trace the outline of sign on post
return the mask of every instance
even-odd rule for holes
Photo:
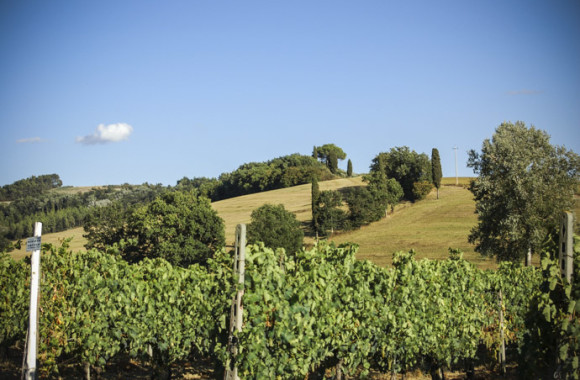
[[[27,252],[31,252],[36,251],[41,249],[41,238],[40,236],[36,236],[34,237],[28,238],[26,242],[26,250]]]

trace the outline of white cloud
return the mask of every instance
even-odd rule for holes
[[[16,142],[20,144],[23,143],[35,143],[45,141],[39,137],[33,137],[31,138],[25,138],[17,140]]]
[[[117,142],[127,140],[133,131],[133,127],[128,124],[124,123],[118,123],[116,124],[111,124],[107,125],[101,124],[97,127],[94,133],[86,136],[76,138],[76,143],[81,143],[86,145],[103,144],[113,142]]]

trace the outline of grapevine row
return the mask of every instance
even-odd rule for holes
[[[161,259],[145,260],[138,264],[128,264],[112,252],[67,252],[66,246],[48,249],[42,259],[39,361],[44,374],[57,372],[64,358],[101,368],[117,355],[123,354],[164,367],[193,355],[213,358],[216,363],[226,367],[233,359],[242,378],[303,378],[311,373],[330,373],[364,377],[372,369],[384,372],[405,372],[417,368],[434,371],[443,368],[471,368],[484,357],[494,358],[500,346],[500,332],[502,328],[514,360],[528,360],[530,355],[544,355],[546,363],[542,370],[557,362],[562,373],[577,374],[579,350],[578,287],[560,279],[557,264],[546,257],[541,270],[503,262],[497,271],[482,271],[453,252],[448,261],[415,260],[412,253],[396,253],[392,268],[381,268],[369,262],[355,260],[356,245],[335,246],[322,243],[312,249],[289,255],[257,245],[247,246],[244,305],[244,327],[236,338],[240,347],[235,359],[227,351],[228,316],[235,283],[230,253],[220,252],[205,267],[194,265],[186,269],[173,266]],[[27,321],[29,265],[4,255],[0,257],[0,344],[6,346],[24,338]],[[558,361],[547,356],[551,344],[534,335],[540,325],[558,335]],[[506,321],[502,327],[498,321],[500,308]],[[501,289],[502,303],[497,299]]]

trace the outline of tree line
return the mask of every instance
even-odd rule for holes
[[[0,204],[0,250],[10,250],[14,248],[11,241],[21,239],[32,236],[34,222],[43,222],[43,233],[49,233],[58,232],[77,227],[83,226],[88,216],[100,209],[115,203],[120,204],[124,208],[134,204],[138,204],[151,201],[166,188],[162,186],[145,184],[136,186],[126,184],[119,186],[110,186],[102,188],[94,188],[88,192],[69,194],[47,189],[33,196],[26,191],[22,192],[20,197],[8,202]],[[29,179],[18,181],[20,183],[33,183],[35,176]],[[41,187],[31,185],[29,189]]]
[[[0,187],[0,201],[11,201],[27,197],[33,197],[52,189],[57,188],[62,186],[62,182],[60,178],[57,174],[47,174],[49,175],[33,176],[25,179],[19,180],[11,184]]]
[[[322,162],[312,157],[298,154],[292,154],[273,159],[265,162],[254,162],[243,164],[232,172],[223,173],[217,178],[210,178],[198,177],[191,179],[185,177],[178,181],[176,188],[180,190],[195,190],[201,195],[215,201],[226,199],[243,195],[289,187],[308,183],[313,176],[326,180],[336,178],[334,173]]]

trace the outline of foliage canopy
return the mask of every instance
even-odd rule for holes
[[[212,257],[214,252],[222,248],[225,244],[224,222],[212,208],[209,200],[204,197],[199,197],[192,192],[167,191],[148,204],[126,210],[116,207],[109,208],[100,215],[90,220],[85,226],[86,236],[89,241],[87,248],[95,247],[102,249],[123,241],[120,247],[120,254],[129,261],[136,262],[146,258],[163,258],[175,265],[184,267],[196,263],[205,264],[208,259]]]
[[[476,201],[476,212],[478,216],[478,225],[472,229],[469,239],[470,243],[476,243],[476,250],[482,254],[495,256],[500,260],[521,260],[530,248],[533,253],[538,253],[556,231],[561,212],[572,209],[574,203],[573,194],[580,178],[580,157],[573,152],[549,143],[549,135],[544,131],[526,127],[524,123],[519,121],[514,124],[509,122],[501,124],[496,130],[491,140],[484,140],[481,153],[470,150],[468,164],[478,176],[469,187]]]
[[[251,217],[251,223],[247,226],[248,243],[254,243],[263,242],[267,247],[274,248],[284,248],[288,254],[294,254],[302,248],[304,235],[301,229],[300,223],[296,218],[294,214],[286,210],[282,204],[277,205],[265,204],[252,212]]]
[[[342,160],[346,159],[346,153],[339,147],[334,144],[326,144],[319,147],[314,147],[313,154],[316,154],[318,158],[322,160],[333,174],[336,174],[338,171],[338,160]]]
[[[407,146],[393,148],[388,152],[379,153],[373,160],[371,166],[371,172],[383,171],[387,177],[396,179],[400,184],[403,189],[405,199],[412,200],[417,200],[413,191],[415,183],[424,181],[431,182],[431,165],[428,157],[425,153],[420,154],[411,150]]]

